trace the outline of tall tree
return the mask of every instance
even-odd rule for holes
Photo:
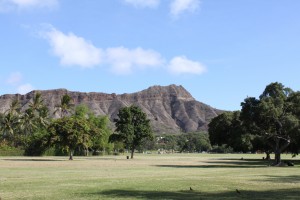
[[[18,98],[17,98],[13,100],[10,105],[9,108],[5,113],[11,113],[13,115],[19,115],[21,110],[21,107],[20,102]]]
[[[29,108],[31,109],[33,113],[37,115],[39,111],[44,105],[44,102],[43,104],[44,100],[43,101],[42,96],[40,92],[36,92],[29,104]]]
[[[1,124],[0,126],[1,130],[0,130],[2,134],[2,139],[12,141],[10,142],[14,142],[11,140],[13,140],[18,129],[19,125],[19,121],[16,115],[13,115],[13,114],[9,112],[2,117]]]
[[[32,100],[30,101],[28,109],[25,110],[21,117],[21,127],[25,134],[25,135],[32,134],[38,129],[41,128],[46,128],[49,123],[49,113],[48,109],[44,104],[41,93],[37,92],[34,96]]]
[[[131,159],[133,159],[135,150],[141,144],[144,139],[153,139],[153,137],[149,119],[147,119],[147,115],[138,107],[133,105],[128,107],[124,107],[120,109],[118,114],[118,118],[114,120],[116,127],[116,132],[110,136],[110,141],[114,142],[115,141],[123,141],[127,148],[131,150]]]
[[[8,140],[16,145],[16,143],[17,142],[13,141],[15,136],[18,131],[20,127],[20,119],[19,121],[20,116],[20,112],[21,108],[20,103],[18,99],[14,99],[11,103],[9,108],[4,114],[2,117],[0,128],[0,130],[2,133],[2,137],[4,140]]]
[[[94,152],[99,151],[105,152],[108,148],[108,150],[113,147],[111,143],[109,143],[109,136],[111,135],[111,131],[108,126],[109,124],[109,120],[107,116],[97,116],[85,105],[78,105],[77,107],[76,105],[74,116],[77,118],[81,118],[85,119],[89,122],[90,126],[94,132],[93,136],[91,138],[91,142],[89,146]],[[86,152],[88,152],[88,149],[86,149]]]
[[[245,152],[250,151],[252,148],[252,142],[251,144],[252,136],[253,132],[247,131],[243,125],[242,121],[240,119],[240,111],[237,111],[233,112],[225,112],[221,114],[213,119],[212,120],[209,125],[209,137],[212,144],[221,146],[225,144],[233,148],[235,152],[241,152],[239,151]]]
[[[229,143],[231,127],[232,124],[233,114],[232,112],[225,112],[223,113],[212,119],[212,120],[209,124],[209,130],[208,128],[209,134],[209,138],[212,144],[222,145],[223,144],[227,144]]]
[[[294,154],[295,155],[299,154],[300,150],[300,109],[300,91],[296,92],[294,92],[290,94],[287,100],[288,107],[288,111],[292,113],[293,115],[297,117],[297,119],[294,119],[294,123],[298,123],[298,125],[293,126],[295,127],[291,132],[291,143],[288,150]]]
[[[91,128],[87,120],[86,120],[82,118],[77,118],[73,116],[74,117],[65,117],[58,119],[57,119],[51,123],[48,129],[49,133],[50,133],[51,143],[55,144],[60,146],[69,152],[69,160],[73,160],[73,155],[75,148],[81,145],[87,147],[90,142],[91,135],[95,133],[94,132]]]
[[[268,85],[258,99],[251,97],[246,98],[241,104],[242,108],[241,114],[241,118],[251,129],[255,129],[260,135],[264,137],[265,142],[269,144],[272,148],[275,154],[275,161],[274,165],[278,165],[281,161],[281,153],[290,145],[293,133],[298,132],[299,120],[293,110],[294,110],[296,104],[291,103],[289,100],[294,92],[289,88],[285,87],[280,83],[275,82]]]
[[[39,126],[45,127],[47,126],[49,122],[48,117],[49,119],[49,111],[47,107],[45,106],[44,101],[42,97],[41,93],[37,92],[34,97],[32,101],[29,105],[29,109],[31,109],[34,115],[36,122]]]
[[[30,108],[26,110],[25,111],[20,118],[20,127],[23,134],[23,135],[27,136],[32,134],[37,127],[36,120],[33,110]]]
[[[62,96],[60,104],[56,105],[55,108],[54,114],[59,113],[61,118],[67,116],[71,113],[72,113],[74,106],[74,104],[72,102],[72,98],[67,94],[66,94]]]

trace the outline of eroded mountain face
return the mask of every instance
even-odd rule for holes
[[[9,106],[14,99],[18,98],[23,109],[27,108],[29,103],[36,92],[41,92],[45,105],[47,105],[53,117],[57,117],[52,114],[55,109],[55,105],[60,104],[61,98],[63,95],[67,94],[71,96],[75,105],[84,104],[88,106],[96,115],[107,115],[112,120],[117,117],[118,110],[122,107],[131,105],[133,104],[141,107],[151,121],[152,126],[154,133],[175,133],[202,130],[207,131],[209,121],[222,112],[194,99],[188,91],[181,86],[172,85],[168,86],[154,86],[142,91],[134,93],[121,95],[100,93],[93,92],[89,93],[78,92],[74,92],[63,89],[37,91],[33,91],[24,95],[17,94],[13,95],[4,95],[0,96],[0,112],[3,113],[9,109]]]

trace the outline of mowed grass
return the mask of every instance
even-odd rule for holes
[[[297,165],[293,167],[269,167],[267,162],[260,159],[265,155],[239,154],[227,154],[223,155],[213,154],[178,154],[160,155],[156,154],[146,155],[136,154],[134,160],[127,160],[126,155],[118,156],[92,157],[75,157],[75,161],[68,161],[66,157],[0,157],[0,194],[1,200],[14,199],[49,199],[53,200],[72,199],[145,199],[204,199],[212,200],[225,199],[265,199],[269,200],[280,199],[300,199],[300,164],[298,160],[293,160]],[[285,157],[291,160],[291,155],[286,155]]]

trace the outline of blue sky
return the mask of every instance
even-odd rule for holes
[[[277,81],[294,90],[300,90],[300,21],[300,0],[139,0],[91,0],[87,1],[77,0],[0,0],[0,23],[1,27],[0,48],[0,94],[26,93],[34,89],[41,90],[63,88],[74,91],[116,93],[130,93],[142,90],[154,85],[164,85],[175,84],[184,86],[196,99],[219,109],[232,110],[240,109],[240,103],[248,96],[259,96],[267,84]]]

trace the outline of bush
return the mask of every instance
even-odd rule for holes
[[[48,141],[48,137],[47,131],[46,133],[44,129],[44,131],[42,131],[35,133],[28,138],[28,142],[25,143],[27,143],[25,147],[25,156],[42,156],[47,149],[49,148]]]
[[[19,148],[12,147],[4,144],[5,145],[1,144],[0,147],[0,156],[23,156],[24,154],[24,150]]]

